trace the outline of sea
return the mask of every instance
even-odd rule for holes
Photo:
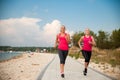
[[[23,52],[14,52],[8,51],[10,52],[0,52],[0,61],[2,61],[10,59],[14,57],[19,56],[23,54]]]

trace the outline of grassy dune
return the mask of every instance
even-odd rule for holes
[[[109,50],[102,50],[95,48],[93,48],[92,61],[94,61],[96,63],[102,62],[103,63],[108,63],[112,65],[112,67],[114,67],[118,65],[120,65],[120,47],[119,49]]]
[[[112,67],[114,67],[118,65],[120,66],[120,47],[119,49],[109,50],[102,50],[94,47],[92,51],[92,54],[91,61],[96,63],[96,64],[101,63],[105,64],[103,63],[108,63],[112,65]],[[79,48],[75,47],[72,47],[69,52],[69,56],[74,57],[76,58],[74,59],[83,58],[81,51],[80,52]]]

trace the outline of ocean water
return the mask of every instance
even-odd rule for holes
[[[22,52],[0,52],[0,61],[7,60],[12,58],[16,56],[22,55],[24,53]]]

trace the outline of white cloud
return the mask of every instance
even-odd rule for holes
[[[59,22],[61,21],[55,20],[51,23],[47,23],[43,28],[43,34],[44,38],[46,41],[46,43],[52,45],[54,43],[55,39],[56,36],[59,31],[61,23]]]
[[[31,42],[33,41],[33,37],[34,39],[37,33],[38,34],[40,33],[39,26],[37,23],[42,20],[38,19],[31,18],[24,17],[20,18],[14,18],[3,20],[0,21],[0,40],[1,38],[0,43],[0,45],[5,45],[3,44],[8,45],[13,45],[13,46],[17,45],[15,46],[20,45],[29,45],[29,44],[30,42],[30,46],[31,45],[30,41]]]
[[[46,25],[42,27],[38,24],[41,20],[42,19],[34,18],[23,17],[21,18],[13,18],[2,20],[0,20],[0,45],[4,45],[17,46],[52,46],[54,43],[56,35],[59,31],[61,23],[61,22],[57,20],[53,20],[51,23],[47,23]],[[68,30],[68,31],[70,34],[74,32]]]

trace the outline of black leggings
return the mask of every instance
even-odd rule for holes
[[[58,49],[59,56],[60,60],[60,64],[65,64],[65,60],[66,60],[68,54],[68,50],[62,50]]]
[[[91,54],[91,51],[88,51],[82,50],[82,54],[85,59],[86,60],[84,61],[89,63],[91,56],[92,52]]]

